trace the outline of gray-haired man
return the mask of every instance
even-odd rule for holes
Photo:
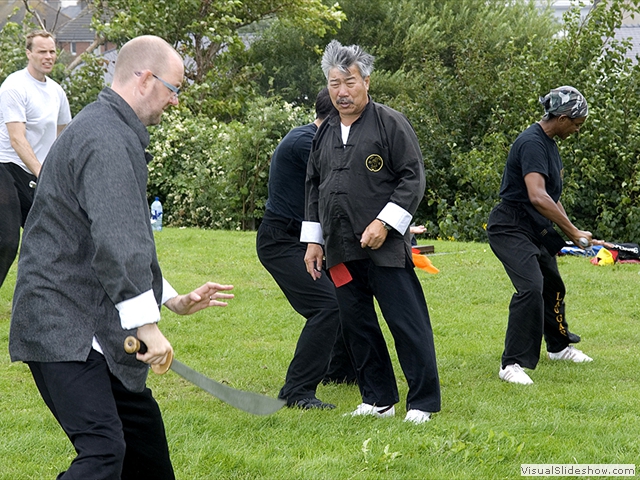
[[[322,63],[331,98],[340,115],[326,119],[317,132],[308,164],[306,194],[307,212],[300,239],[308,244],[305,260],[307,271],[314,279],[319,278],[324,252],[329,273],[335,283],[344,336],[352,352],[363,402],[351,415],[392,416],[399,397],[392,365],[374,306],[376,298],[395,341],[398,356],[409,386],[406,421],[422,424],[441,408],[440,390],[432,331],[426,302],[411,259],[409,226],[425,190],[424,166],[417,138],[408,120],[397,111],[372,101],[368,94],[370,75],[373,69],[373,57],[356,45],[344,46],[334,40],[325,48]]]

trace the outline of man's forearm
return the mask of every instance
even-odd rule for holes
[[[14,148],[19,157],[31,172],[37,177],[38,177],[41,169],[41,165],[27,141],[27,145],[19,149],[15,147]]]
[[[41,165],[26,137],[26,126],[22,123],[12,122],[6,124],[10,139],[11,145],[20,159],[35,176],[39,176]]]
[[[559,205],[553,202],[549,196],[549,201],[547,202],[542,201],[534,204],[534,207],[545,217],[554,223],[570,238],[575,236],[578,230],[569,219],[561,204]]]

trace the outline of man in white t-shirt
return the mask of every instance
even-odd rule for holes
[[[43,162],[53,143],[61,131],[72,119],[67,97],[59,84],[46,76],[52,71],[57,57],[54,37],[49,32],[38,30],[27,35],[26,42],[27,67],[8,76],[0,87],[0,287],[16,256],[19,242],[20,228],[24,223],[31,207],[35,185]]]

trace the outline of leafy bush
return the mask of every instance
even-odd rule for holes
[[[560,152],[565,166],[563,204],[570,216],[580,228],[589,229],[599,238],[636,242],[640,237],[637,158],[640,153],[638,134],[640,123],[636,113],[640,105],[638,86],[640,67],[624,56],[630,47],[630,41],[614,40],[614,32],[630,9],[637,12],[638,2],[613,1],[599,3],[585,19],[580,19],[576,9],[565,17],[565,30],[563,38],[552,45],[545,58],[551,67],[542,86],[543,91],[564,84],[573,84],[586,96],[590,107],[589,118],[579,134],[559,143]]]
[[[262,217],[267,196],[267,183],[270,157],[281,139],[291,128],[311,121],[313,117],[310,112],[299,107],[293,107],[276,99],[259,98],[247,105],[248,115],[244,123],[233,121],[225,124],[202,116],[195,116],[187,109],[168,111],[162,124],[153,130],[150,152],[155,157],[149,166],[149,195],[160,197],[163,203],[167,223],[177,226],[196,226],[206,228],[237,229],[256,229],[256,220]]]
[[[576,225],[608,240],[640,241],[640,171],[637,160],[640,153],[640,67],[625,56],[631,42],[613,38],[625,15],[640,14],[640,0],[600,0],[586,18],[581,18],[579,5],[567,14],[562,23],[527,0],[341,0],[346,21],[337,8],[296,0],[288,14],[256,25],[253,34],[264,34],[247,50],[237,34],[238,25],[266,18],[262,8],[255,12],[238,10],[243,2],[202,4],[195,2],[180,4],[180,23],[157,22],[173,12],[173,5],[120,1],[108,5],[121,13],[99,29],[123,40],[161,24],[162,34],[191,55],[202,68],[189,68],[180,110],[167,112],[165,122],[152,132],[149,192],[162,198],[168,223],[211,228],[254,229],[262,214],[267,196],[268,160],[280,139],[294,126],[311,121],[311,112],[284,102],[282,98],[300,105],[313,103],[314,83],[322,79],[318,60],[328,32],[342,23],[335,35],[343,44],[358,43],[377,57],[371,85],[371,97],[404,113],[414,125],[424,156],[428,192],[416,214],[416,221],[426,225],[430,235],[462,240],[485,240],[484,225],[498,198],[499,183],[509,147],[520,132],[543,115],[537,97],[560,85],[574,85],[587,97],[591,115],[580,133],[558,144],[565,168],[563,204]],[[101,86],[101,62],[88,56],[85,65],[69,76],[61,63],[51,75],[65,87],[74,113],[96,96]],[[24,27],[9,23],[0,31],[0,80],[27,63],[22,45]],[[214,45],[200,39],[193,45],[183,41],[192,31],[207,32],[215,25],[219,27]],[[193,22],[197,6],[207,7],[206,21]],[[223,18],[216,14],[229,8],[235,13]],[[132,10],[118,9],[116,5],[133,5]]]
[[[71,74],[67,74],[61,82],[61,84],[67,95],[73,117],[86,105],[96,100],[99,93],[104,87],[104,75],[108,64],[108,60],[101,56],[97,56],[89,54],[82,54],[82,63],[75,68]]]
[[[0,84],[5,80],[8,75],[27,66],[27,59],[25,55],[25,39],[22,28],[19,24],[12,22],[7,22],[0,30]]]
[[[599,2],[584,19],[576,7],[565,16],[562,32],[555,37],[511,36],[508,42],[492,43],[483,38],[484,32],[475,29],[477,37],[467,45],[470,35],[466,34],[436,55],[429,55],[425,44],[423,68],[416,73],[426,85],[423,98],[411,94],[400,104],[414,124],[423,145],[428,180],[432,174],[431,197],[421,208],[437,205],[438,234],[443,237],[467,240],[486,240],[482,227],[498,197],[498,187],[510,143],[530,124],[540,119],[544,113],[536,98],[561,85],[573,85],[585,95],[590,105],[589,119],[580,133],[558,143],[565,168],[565,186],[562,201],[569,215],[580,228],[591,230],[599,238],[636,241],[640,238],[640,180],[637,161],[640,150],[638,109],[640,105],[639,84],[640,67],[625,56],[631,42],[615,40],[614,35],[624,16],[638,11],[638,1],[611,0]],[[499,24],[494,25],[487,37],[494,36]],[[452,52],[448,63],[445,51]],[[481,21],[494,19],[494,13]]]

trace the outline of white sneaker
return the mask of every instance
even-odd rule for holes
[[[421,424],[429,421],[431,417],[431,413],[423,411],[416,409],[410,409],[407,413],[404,422],[411,422],[417,424]]]
[[[361,403],[354,411],[349,413],[345,414],[345,416],[364,416],[368,415],[381,418],[384,417],[391,417],[395,415],[395,410],[393,405],[387,406],[377,406],[364,403]]]
[[[532,379],[527,375],[519,364],[512,364],[500,369],[499,374],[499,378],[507,382],[525,385],[533,384]]]
[[[565,360],[572,361],[576,363],[589,362],[593,361],[593,359],[585,354],[580,350],[569,344],[566,348],[559,352],[555,353],[548,352],[548,358],[552,360]]]

